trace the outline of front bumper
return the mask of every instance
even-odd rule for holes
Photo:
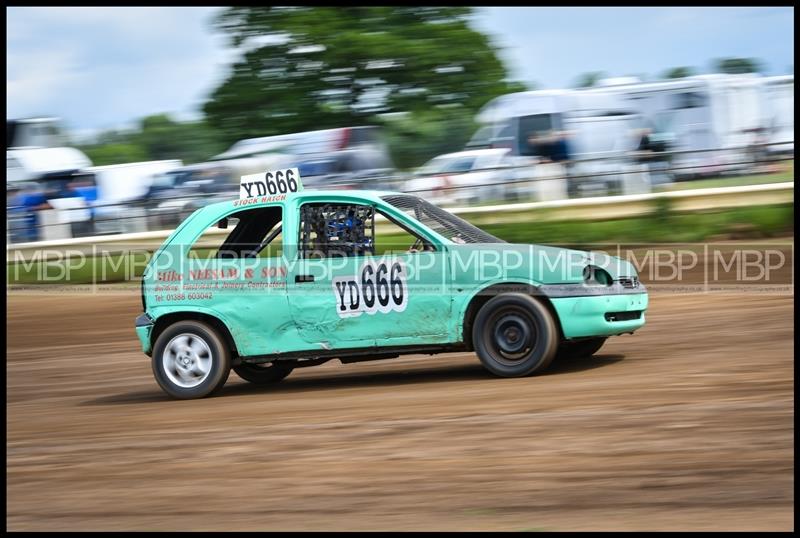
[[[137,317],[135,321],[135,329],[141,344],[143,352],[149,356],[151,353],[151,333],[155,322],[145,313]]]
[[[645,312],[648,306],[648,293],[627,293],[620,295],[603,295],[572,297],[550,298],[559,318],[564,336],[568,339],[586,337],[612,336],[632,332],[642,327],[645,323]],[[633,319],[623,319],[635,316],[635,312],[640,312],[639,316]]]

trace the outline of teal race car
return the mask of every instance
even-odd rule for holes
[[[304,191],[296,187],[247,189],[243,178],[242,198],[202,207],[181,223],[152,256],[142,278],[142,314],[134,322],[143,352],[151,357],[155,381],[171,396],[183,399],[206,397],[223,387],[232,368],[241,378],[258,385],[279,382],[295,368],[313,366],[336,358],[345,363],[396,357],[405,354],[474,351],[486,369],[501,377],[519,377],[541,372],[557,357],[592,355],[610,336],[631,333],[643,326],[649,298],[633,266],[622,259],[598,253],[535,245],[508,244],[421,198],[407,194],[366,191]]]

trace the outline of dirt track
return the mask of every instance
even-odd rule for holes
[[[336,362],[297,371],[277,387],[258,388],[231,376],[220,397],[196,401],[170,401],[155,384],[147,358],[139,351],[132,324],[140,309],[136,291],[124,296],[8,296],[7,524],[8,530],[593,530],[793,530],[793,298],[753,292],[739,295],[696,294],[652,296],[647,326],[635,335],[611,339],[595,358],[555,364],[548,375],[518,379],[489,377],[472,354],[415,357],[347,365]]]

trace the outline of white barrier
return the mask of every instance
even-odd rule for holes
[[[542,216],[548,220],[557,220],[562,218],[592,220],[641,215],[652,211],[652,201],[659,199],[670,199],[673,203],[673,209],[677,211],[691,211],[718,208],[738,207],[793,202],[794,182],[700,189],[643,194],[598,197],[472,207],[450,208],[451,213],[463,215],[490,215],[493,222],[502,222],[503,214],[516,215],[512,220],[517,220],[520,212],[548,209],[558,211]],[[110,246],[165,239],[173,230],[155,231],[21,243],[7,246],[7,260],[14,257],[14,252],[36,249],[51,249],[97,245]],[[226,234],[229,230],[212,230],[208,233]]]

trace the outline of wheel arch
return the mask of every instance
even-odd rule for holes
[[[549,298],[540,290],[537,284],[530,282],[512,282],[505,281],[490,284],[476,291],[469,300],[461,313],[461,335],[463,343],[471,350],[473,350],[472,336],[472,327],[477,314],[481,307],[494,297],[504,293],[523,293],[530,296],[545,306],[553,318],[555,322],[559,338],[563,340],[564,336],[559,317]]]
[[[218,331],[231,352],[233,358],[238,357],[238,350],[234,339],[226,323],[221,320],[220,317],[210,313],[197,311],[175,311],[163,314],[156,319],[150,337],[151,345],[151,349],[154,349],[155,343],[160,335],[167,328],[174,323],[187,320],[204,322]]]

